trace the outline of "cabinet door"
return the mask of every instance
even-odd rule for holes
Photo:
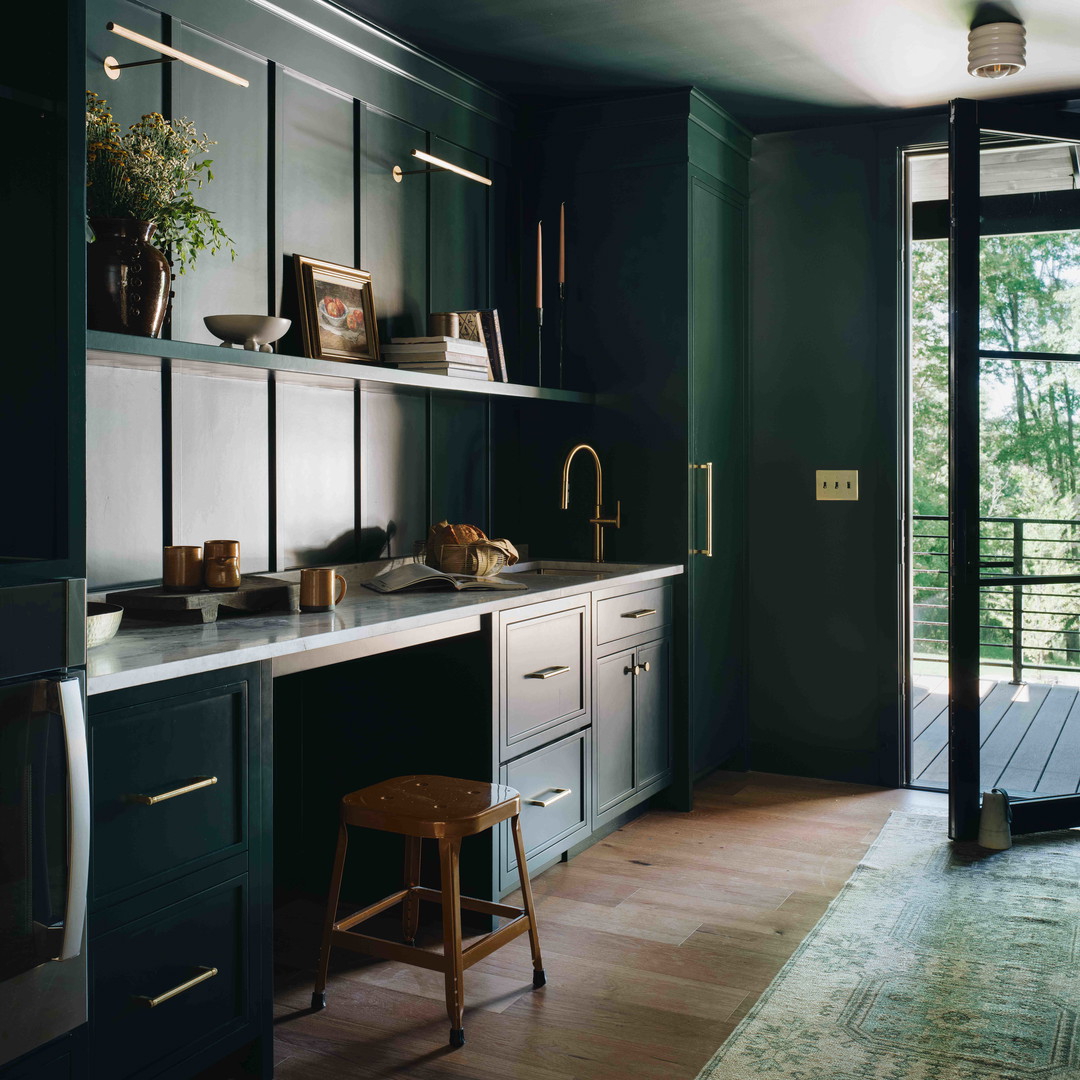
[[[596,810],[599,815],[634,791],[634,654],[629,650],[601,658],[596,665],[596,711],[593,724],[594,750],[596,761]]]
[[[634,695],[635,788],[640,789],[654,781],[671,768],[670,737],[670,687],[669,642],[664,640],[637,649],[633,656],[638,673],[633,677]]]

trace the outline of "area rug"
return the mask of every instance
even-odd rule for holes
[[[946,838],[945,817],[931,813],[894,812],[849,882],[755,1006],[698,1077],[707,1080],[1080,1080],[1080,831],[1067,831],[1016,838],[1013,849],[992,854],[953,846]]]

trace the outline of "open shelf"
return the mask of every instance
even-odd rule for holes
[[[239,378],[265,378],[270,371],[286,380],[349,389],[358,384],[366,388],[387,387],[586,404],[596,404],[596,396],[589,393],[406,371],[376,364],[357,364],[271,353],[263,353],[182,341],[170,341],[131,335],[89,330],[86,335],[88,364],[139,368],[160,367],[163,361],[175,362],[181,370]]]

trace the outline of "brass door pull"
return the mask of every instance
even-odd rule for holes
[[[189,784],[155,795],[138,794],[131,796],[131,801],[143,805],[153,805],[215,784],[219,781],[216,776],[196,778]]]
[[[656,609],[640,609],[634,611],[622,613],[621,618],[638,619],[656,614]]]
[[[570,671],[570,667],[565,665],[560,666],[554,666],[542,669],[525,675],[524,678],[529,679],[547,679]]]
[[[545,799],[538,796],[533,798],[523,800],[526,805],[537,806],[544,808],[548,807],[571,794],[572,788],[549,788],[555,794]]]
[[[150,997],[141,995],[136,996],[134,1000],[144,1007],[153,1008],[216,976],[219,972],[216,967],[200,967],[196,976],[155,997]]]
[[[703,464],[691,464],[689,468],[705,470],[706,474],[706,543],[704,548],[698,549],[690,548],[690,554],[702,555],[706,557],[712,557],[713,551],[713,465],[711,461]]]

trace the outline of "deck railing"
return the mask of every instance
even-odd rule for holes
[[[989,586],[982,590],[980,635],[982,664],[1012,667],[1012,682],[1021,683],[1025,669],[1080,672],[1080,583],[1003,584],[1000,588]],[[1080,574],[1080,522],[1073,520],[1022,518],[983,517],[979,549],[984,576]],[[914,515],[913,522],[912,565],[913,611],[913,653],[916,659],[946,659],[948,642],[948,522],[945,516]]]

